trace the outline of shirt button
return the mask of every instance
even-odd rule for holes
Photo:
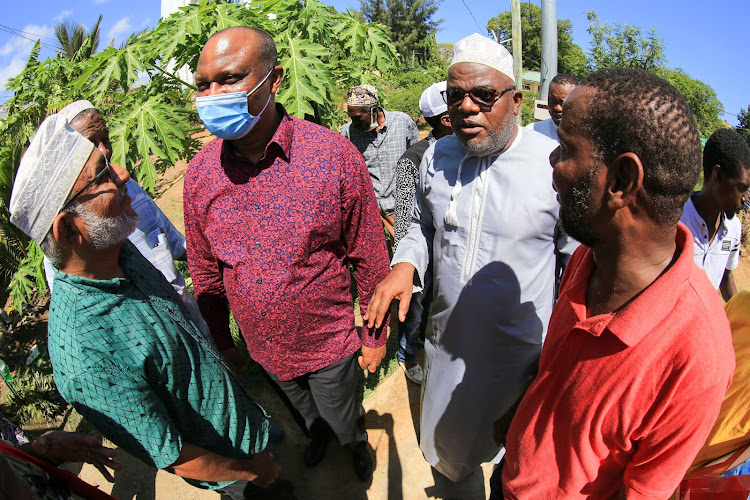
[[[266,316],[266,312],[264,311],[262,311],[261,314],[261,316],[265,317]]]
[[[262,279],[260,278],[259,277],[256,281],[257,284],[261,284],[262,283]]]
[[[260,241],[256,241],[255,244],[256,247],[260,247],[261,243],[260,245]]]
[[[259,209],[259,205],[258,203],[254,203],[254,207],[255,209]]]

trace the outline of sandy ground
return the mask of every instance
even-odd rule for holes
[[[282,466],[281,477],[294,483],[296,496],[301,500],[317,500],[340,499],[353,500],[368,499],[411,500],[431,498],[460,499],[464,500],[485,499],[489,494],[488,481],[492,471],[492,464],[486,464],[466,480],[455,485],[433,471],[425,461],[417,444],[418,415],[420,387],[406,380],[402,372],[398,371],[385,380],[364,402],[369,441],[375,453],[376,469],[370,484],[360,482],[352,470],[350,452],[335,442],[330,443],[324,461],[315,468],[307,469],[302,462],[302,454],[308,441],[271,388],[264,384],[254,391],[255,397],[284,429],[286,434],[283,440],[269,447]],[[217,493],[194,488],[177,476],[163,471],[158,471],[119,451],[118,458],[126,467],[115,476],[116,482],[111,486],[94,467],[87,464],[81,469],[72,467],[83,479],[122,500],[217,499],[222,498]]]

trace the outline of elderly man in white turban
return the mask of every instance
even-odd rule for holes
[[[107,161],[106,157],[93,143],[72,128],[63,114],[48,116],[34,136],[18,168],[10,202],[11,221],[39,244],[57,270],[49,315],[49,352],[59,393],[108,439],[151,466],[167,469],[201,488],[220,489],[233,498],[244,498],[244,490],[270,485],[280,470],[269,454],[263,453],[268,439],[268,420],[264,410],[250,399],[241,382],[233,376],[212,344],[201,333],[174,289],[127,238],[139,222],[124,185],[130,180],[127,171]],[[275,493],[269,498],[286,498]]]
[[[133,178],[126,183],[126,189],[131,199],[131,206],[139,217],[138,225],[128,238],[136,247],[167,279],[181,297],[191,316],[207,339],[212,338],[208,327],[200,313],[196,300],[187,288],[184,278],[175,265],[175,260],[186,261],[186,252],[185,237],[180,233],[147,193]],[[89,100],[78,100],[64,107],[59,113],[66,118],[71,127],[90,141],[111,161],[113,151],[108,129],[101,114]],[[44,261],[45,274],[49,288],[53,291],[55,271],[49,259],[45,256]]]
[[[526,389],[536,369],[553,303],[556,247],[570,255],[570,240],[557,232],[559,206],[552,185],[552,172],[548,157],[558,143],[540,134],[517,126],[513,121],[522,104],[522,93],[516,89],[512,68],[512,57],[502,46],[476,33],[456,43],[444,94],[454,134],[438,141],[425,153],[420,168],[420,181],[413,212],[414,221],[397,248],[388,277],[377,288],[364,319],[377,325],[393,298],[400,298],[399,316],[403,321],[414,285],[420,287],[432,256],[434,297],[425,342],[425,378],[423,386],[420,446],[428,462],[451,481],[461,481],[482,463],[495,460],[501,448],[493,438],[493,425],[513,406]]]

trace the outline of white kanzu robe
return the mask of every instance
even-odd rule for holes
[[[420,169],[420,183],[415,200],[414,221],[398,247],[392,263],[409,262],[415,266],[420,283],[431,257],[433,261],[434,296],[425,344],[426,376],[423,387],[420,446],[428,462],[449,479],[459,482],[480,464],[492,460],[499,452],[492,435],[494,421],[503,415],[528,385],[530,374],[535,370],[553,305],[556,248],[568,257],[578,244],[557,231],[559,207],[552,184],[552,168],[547,157],[558,143],[534,131],[517,127],[518,134],[508,151],[484,157],[470,156],[455,136],[443,137],[425,153]],[[458,228],[445,224],[444,217],[461,163],[462,188],[457,198]]]

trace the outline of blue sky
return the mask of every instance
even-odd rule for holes
[[[710,85],[715,89],[727,112],[724,119],[736,126],[736,113],[750,105],[750,66],[747,55],[749,46],[747,37],[750,2],[746,0],[714,0],[710,3],[672,0],[558,0],[557,5],[558,17],[571,19],[574,27],[574,41],[587,51],[590,45],[585,11],[591,9],[596,11],[601,21],[653,28],[666,43],[666,54],[669,67],[681,67],[690,75]],[[28,38],[41,37],[42,44],[50,47],[42,49],[42,56],[54,56],[52,27],[60,20],[71,20],[91,27],[99,14],[103,14],[102,31],[103,45],[114,39],[116,46],[131,33],[155,25],[160,13],[160,0],[86,0],[66,1],[40,0],[29,2],[10,0],[4,5],[0,29],[0,82],[4,82],[22,69],[33,42],[6,32],[5,27],[29,33]],[[485,0],[443,0],[436,17],[444,19],[437,36],[438,42],[452,43],[474,32],[481,32],[489,19],[509,7],[510,1],[492,2]],[[359,8],[359,0],[321,0],[340,10]],[[0,90],[0,103],[9,97],[3,86]]]

